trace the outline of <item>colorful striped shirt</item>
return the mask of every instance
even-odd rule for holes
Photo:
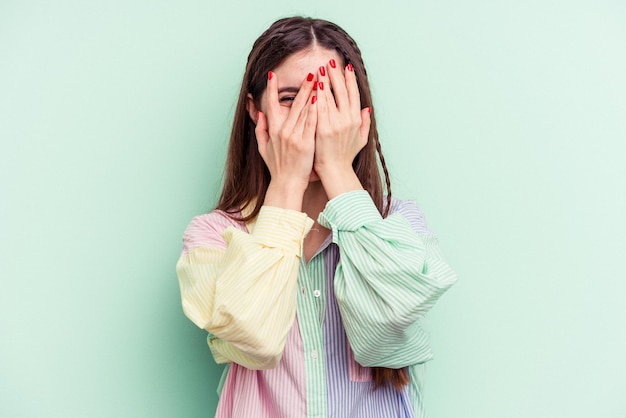
[[[456,280],[456,276],[441,256],[436,238],[427,227],[422,213],[414,202],[393,199],[388,217],[383,219],[366,191],[357,191],[343,194],[329,201],[317,221],[332,232],[307,264],[303,257],[303,241],[314,222],[303,213],[264,205],[254,221],[245,224],[217,211],[194,218],[185,232],[183,252],[177,264],[184,313],[198,326],[209,331],[208,344],[217,363],[228,363],[221,383],[217,417],[302,418],[332,417],[373,418],[390,417],[421,418],[425,416],[422,394],[423,364],[432,358],[431,346],[420,319]],[[399,392],[389,385],[374,390],[370,367],[408,368],[411,383]]]

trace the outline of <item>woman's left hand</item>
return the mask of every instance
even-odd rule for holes
[[[314,171],[318,174],[329,199],[342,193],[363,188],[352,167],[354,159],[360,150],[367,144],[370,127],[370,108],[361,109],[361,101],[355,74],[350,64],[345,69],[337,68],[335,60],[330,60],[328,65],[319,68],[318,73],[317,104],[317,123],[315,143]]]

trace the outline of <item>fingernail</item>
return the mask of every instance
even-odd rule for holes
[[[261,112],[259,110],[257,113],[257,122],[259,120],[261,116]]]
[[[347,68],[349,71],[353,71],[354,69],[353,70],[353,66],[350,62],[347,67]]]
[[[272,79],[274,74],[272,73],[274,72],[270,71],[268,73],[268,80],[271,80]]]
[[[324,86],[323,82],[319,81],[321,82],[318,82],[319,91],[320,90],[324,90]]]
[[[336,68],[336,63],[334,59],[330,59],[329,63],[332,68]]]
[[[318,82],[316,81],[313,86],[313,90],[317,90],[318,86]]]
[[[368,114],[371,114],[371,107],[368,107],[367,110]]]
[[[317,100],[317,96],[313,96],[311,102],[311,104],[315,104]]]
[[[313,80],[314,76],[314,74],[310,73],[306,76],[308,77],[305,79],[309,82]]]
[[[320,74],[321,76],[325,76],[326,75],[326,71],[324,66],[321,66],[319,69]]]

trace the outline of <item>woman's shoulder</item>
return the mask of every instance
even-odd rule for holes
[[[227,212],[216,209],[209,213],[196,216],[191,220],[186,229],[183,238],[184,249],[187,251],[194,248],[201,247],[226,247],[226,243],[222,237],[222,233],[229,227],[233,227],[246,232],[245,224],[239,220],[241,216],[240,212]]]
[[[425,217],[421,209],[415,200],[409,199],[402,199],[392,196],[389,211],[389,215],[398,214],[404,217],[417,233],[431,235],[434,233],[428,228]]]

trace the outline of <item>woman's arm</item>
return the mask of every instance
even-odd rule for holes
[[[342,194],[329,202],[317,221],[332,230],[333,240],[340,248],[340,262],[337,267],[334,284],[335,292],[348,338],[357,362],[364,366],[399,368],[429,360],[431,353],[427,335],[417,320],[426,313],[443,293],[456,281],[456,275],[441,257],[436,238],[425,229],[419,230],[419,225],[411,225],[407,219],[420,220],[421,214],[413,202],[405,202],[399,211],[383,219],[366,191],[355,191]]]
[[[185,248],[177,266],[184,312],[194,323],[210,332],[209,343],[217,362],[233,361],[251,369],[266,369],[275,367],[282,355],[287,335],[295,320],[297,276],[303,241],[313,223],[301,210],[303,197],[312,168],[315,142],[316,110],[312,100],[313,74],[307,75],[294,99],[288,112],[282,111],[279,99],[277,74],[269,71],[266,93],[256,100],[248,94],[247,109],[254,124],[258,149],[271,175],[263,206],[249,235],[232,227],[216,228],[203,217],[196,218],[188,228],[185,238]],[[224,217],[215,211],[211,216]]]
[[[249,234],[230,226],[225,228],[225,215],[218,212],[194,218],[186,230],[184,241],[184,249],[177,266],[183,309],[187,317],[200,327],[210,332],[209,343],[217,363],[233,361],[251,369],[267,369],[275,367],[281,358],[287,335],[295,321],[297,275],[304,237],[312,227],[312,221],[304,213],[274,207],[264,206],[258,216],[255,226]]]

